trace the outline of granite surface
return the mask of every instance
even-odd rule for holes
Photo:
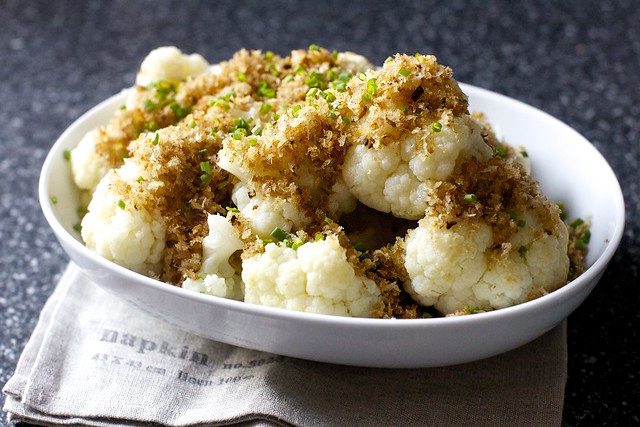
[[[640,84],[640,9],[634,0],[613,1],[515,2],[504,0],[478,1],[310,2],[278,2],[89,1],[81,2],[0,0],[0,242],[0,385],[7,381],[37,320],[38,313],[68,261],[43,218],[37,197],[37,178],[46,153],[59,134],[86,109],[132,83],[140,60],[154,47],[170,44],[201,53],[212,62],[226,59],[241,47],[270,50],[283,54],[315,43],[332,49],[357,51],[378,64],[395,52],[435,53],[441,62],[453,67],[459,80],[506,94],[545,110],[578,130],[597,147],[614,169],[622,185],[627,206],[627,222],[623,242],[598,286],[584,304],[569,317],[569,372],[564,419],[566,425],[626,426],[640,424],[640,354],[638,349],[640,318],[639,274],[640,248]],[[8,423],[2,415],[0,425]]]

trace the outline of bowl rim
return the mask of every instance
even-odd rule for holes
[[[311,323],[319,322],[342,326],[388,328],[418,328],[461,325],[471,322],[475,324],[514,314],[525,315],[530,312],[538,311],[538,307],[564,300],[578,293],[580,289],[598,278],[603,273],[618,247],[623,235],[625,224],[625,207],[623,193],[616,175],[604,157],[590,141],[565,123],[540,109],[508,96],[469,84],[460,83],[461,88],[471,98],[478,95],[488,96],[504,102],[514,103],[564,128],[586,143],[584,148],[592,151],[591,155],[596,156],[606,172],[611,175],[611,182],[617,184],[611,190],[614,197],[614,226],[603,251],[581,275],[560,288],[538,298],[512,306],[466,316],[454,316],[414,319],[388,319],[351,317],[293,311],[281,308],[258,305],[186,290],[129,270],[96,254],[71,235],[59,221],[53,209],[51,197],[47,189],[47,181],[56,158],[63,153],[62,146],[70,134],[96,113],[123,99],[131,88],[126,88],[95,105],[77,118],[62,133],[51,147],[42,165],[38,182],[38,194],[41,208],[46,220],[63,246],[67,245],[89,258],[92,263],[103,269],[110,270],[140,285],[181,298],[191,299],[241,313],[248,313],[265,317]]]

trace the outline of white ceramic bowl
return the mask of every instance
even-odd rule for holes
[[[123,104],[126,94],[122,93],[109,98],[83,115],[64,132],[52,148],[44,164],[40,178],[39,195],[44,214],[69,257],[98,284],[158,317],[196,334],[229,344],[305,359],[341,364],[374,367],[434,367],[474,361],[514,349],[540,336],[558,324],[580,305],[598,282],[617,247],[623,233],[625,208],[619,183],[606,161],[585,138],[558,120],[530,106],[486,90],[467,85],[461,85],[470,98],[471,110],[483,111],[500,135],[513,145],[525,147],[532,161],[533,173],[551,200],[563,202],[571,216],[589,217],[592,222],[587,271],[577,279],[558,290],[540,298],[517,306],[468,316],[411,320],[349,318],[309,314],[253,305],[196,293],[165,284],[130,271],[96,255],[85,247],[73,227],[77,220],[78,192],[71,179],[68,162],[63,159],[63,152],[73,148],[87,131],[107,122],[114,111]],[[52,196],[58,199],[56,205],[51,202]]]

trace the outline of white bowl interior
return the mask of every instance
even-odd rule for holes
[[[79,193],[73,183],[64,152],[73,148],[87,131],[108,122],[113,113],[125,102],[126,91],[109,98],[83,115],[64,132],[52,148],[43,166],[39,188],[42,210],[68,255],[100,285],[113,291],[161,318],[200,335],[231,344],[313,360],[363,366],[396,367],[415,367],[438,366],[472,361],[512,349],[533,339],[555,326],[578,306],[594,287],[619,244],[624,226],[624,203],[621,190],[615,175],[603,157],[585,138],[558,120],[530,106],[486,90],[467,85],[460,85],[469,96],[471,110],[484,112],[499,135],[512,145],[525,147],[533,166],[533,173],[551,200],[564,203],[570,215],[591,219],[592,236],[587,259],[588,269],[583,275],[561,289],[539,299],[513,307],[470,316],[399,321],[380,319],[358,319],[309,314],[256,306],[195,293],[164,284],[129,271],[97,256],[83,245],[74,227],[78,220]]]

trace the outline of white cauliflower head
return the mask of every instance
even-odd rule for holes
[[[328,117],[329,110],[324,99],[319,106],[298,106],[281,115],[277,122],[271,123],[252,136],[226,136],[217,157],[217,165],[233,175],[241,182],[234,194],[234,202],[244,215],[253,221],[255,232],[263,238],[276,226],[288,231],[297,230],[309,224],[319,210],[323,210],[322,219],[326,215],[338,217],[355,209],[356,199],[342,179],[340,167],[344,150],[344,139],[334,130],[335,120]]]
[[[232,199],[235,204],[244,218],[248,220],[254,234],[263,239],[268,239],[271,233],[276,227],[288,232],[301,227],[309,223],[311,219],[302,211],[285,199],[281,198],[268,197],[249,189],[245,184],[239,183],[234,188]]]
[[[569,266],[569,259],[567,255],[568,233],[566,225],[558,218],[552,229],[545,228],[533,211],[526,211],[517,218],[518,230],[505,242],[499,242],[494,233],[494,228],[484,221],[461,221],[449,226],[434,216],[428,215],[419,221],[419,226],[408,233],[405,242],[405,264],[410,280],[405,287],[418,302],[428,306],[432,305],[443,314],[451,314],[462,311],[469,307],[486,310],[502,308],[521,303],[556,289],[566,282]]]
[[[365,277],[357,275],[353,267],[347,260],[346,253],[335,236],[329,236],[324,240],[305,243],[296,250],[281,244],[267,244],[264,252],[243,260],[242,278],[245,284],[245,302],[306,312],[357,317],[371,317],[376,309],[381,303],[380,291],[375,282]]]
[[[96,145],[100,142],[102,130],[94,129],[86,134],[80,141],[78,145],[71,151],[70,155],[71,169],[73,178],[77,186],[82,190],[86,190],[93,192],[101,179],[111,168],[109,160],[106,156],[102,156],[96,149]]]
[[[182,284],[183,288],[220,297],[242,300],[243,296],[243,288],[240,276],[230,262],[230,258],[238,251],[243,249],[243,243],[234,227],[222,215],[208,215],[209,235],[203,239],[203,259],[199,274],[200,278],[196,280],[188,278]]]
[[[145,58],[136,77],[136,84],[145,87],[155,82],[162,81],[181,81],[193,76],[201,74],[208,70],[209,64],[200,54],[184,54],[177,48],[173,46],[165,46],[152,50]]]
[[[470,157],[483,161],[492,157],[493,150],[483,139],[481,126],[468,114],[466,97],[452,77],[449,69],[438,64],[433,56],[412,57],[398,54],[394,59],[385,63],[383,69],[361,73],[349,81],[348,90],[338,96],[341,106],[340,113],[347,124],[344,128],[350,145],[343,163],[342,175],[345,183],[358,200],[375,209],[408,219],[420,219],[424,214],[432,187],[447,179],[460,164]]]
[[[134,203],[129,203],[126,188],[135,184],[138,179],[147,175],[144,169],[133,161],[126,161],[122,166],[107,173],[99,183],[88,206],[88,210],[82,221],[81,234],[86,246],[105,258],[134,271],[147,275],[156,275],[160,272],[165,244],[165,223],[159,212],[150,212],[136,207]]]
[[[375,209],[385,212],[391,212],[394,216],[410,219],[418,219],[423,216],[429,200],[432,187],[442,180],[446,180],[457,166],[464,160],[471,156],[484,160],[489,158],[492,153],[491,148],[482,139],[480,127],[467,116],[455,117],[448,113],[443,113],[438,121],[427,124],[426,128],[416,128],[399,140],[388,145],[372,146],[365,144],[357,144],[352,146],[347,153],[343,168],[343,177],[346,184],[354,195],[363,203]]]

